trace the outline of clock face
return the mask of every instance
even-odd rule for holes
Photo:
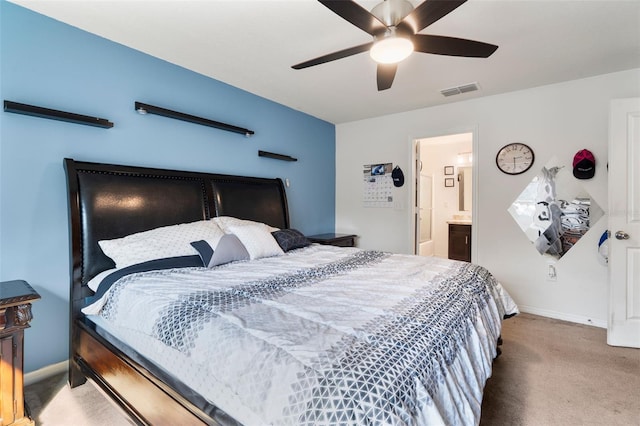
[[[497,167],[503,172],[507,174],[514,175],[520,174],[526,172],[533,165],[534,159],[534,154],[532,149],[524,143],[510,143],[501,148],[498,152],[496,158]]]

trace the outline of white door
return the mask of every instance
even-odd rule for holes
[[[420,185],[418,207],[419,205],[418,213],[419,226],[418,235],[418,254],[422,256],[433,256],[432,226],[433,198],[433,182],[432,177],[421,173],[419,179]]]
[[[414,254],[419,255],[420,253],[420,235],[421,225],[420,227],[421,215],[420,209],[421,203],[421,187],[420,176],[422,169],[422,163],[420,153],[420,143],[418,139],[413,142],[414,146],[415,164],[413,177],[414,175],[416,182],[415,190],[414,215]]]
[[[609,162],[609,230],[611,234],[609,241],[609,287],[610,285],[607,343],[616,346],[640,347],[640,98],[612,100],[610,111]]]

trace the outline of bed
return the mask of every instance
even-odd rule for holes
[[[69,383],[73,388],[90,379],[137,424],[332,424],[478,424],[483,390],[499,348],[501,321],[519,311],[511,298],[486,269],[466,262],[311,244],[300,232],[290,229],[286,195],[282,180],[82,162],[64,159],[68,188],[71,262],[70,354]]]

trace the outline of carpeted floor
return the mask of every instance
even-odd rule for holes
[[[494,363],[493,374],[486,385],[480,426],[501,425],[554,426],[595,425],[640,426],[640,349],[609,347],[606,343],[606,330],[527,314],[521,314],[504,322],[502,354]],[[125,417],[89,383],[72,390],[67,387],[65,375],[58,375],[25,388],[25,397],[32,416],[37,425],[51,426],[66,425],[96,426],[129,424]]]
[[[487,381],[483,401],[481,425],[519,425],[552,426],[595,425],[640,426],[640,349],[613,347],[606,345],[606,329],[576,324],[527,314],[521,314],[503,322],[503,353],[494,363],[492,377]]]
[[[63,373],[25,387],[25,402],[31,417],[38,426],[117,426],[134,424],[111,403],[92,384],[87,383],[71,390],[67,383],[67,374]]]

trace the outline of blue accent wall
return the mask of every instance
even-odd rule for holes
[[[0,280],[25,279],[43,296],[33,307],[34,319],[25,334],[25,372],[68,359],[69,246],[66,189],[62,158],[69,157],[77,160],[266,177],[288,178],[291,184],[287,191],[292,226],[307,234],[333,232],[335,219],[335,126],[329,123],[180,67],[0,0],[0,94],[2,99],[109,119],[116,124],[110,130],[4,112],[0,112]],[[255,130],[252,138],[154,115],[139,115],[134,110],[135,100]],[[297,163],[258,157],[258,149],[294,156]]]

